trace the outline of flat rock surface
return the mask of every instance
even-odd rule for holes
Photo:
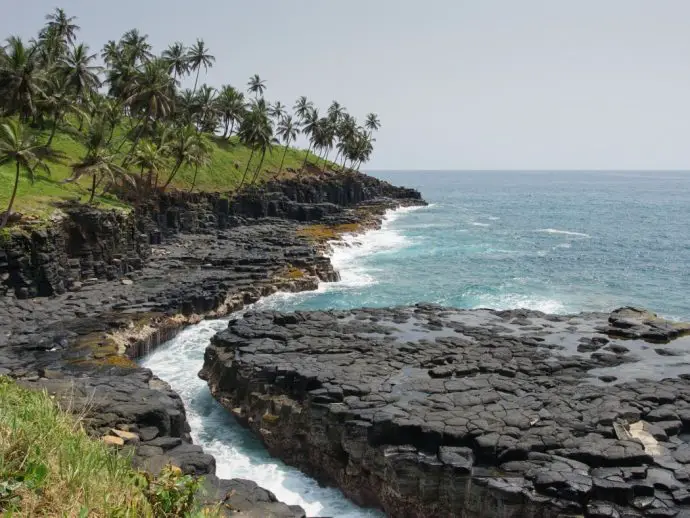
[[[547,503],[559,512],[600,516],[687,516],[690,512],[690,443],[690,347],[689,326],[666,321],[647,311],[627,307],[609,314],[549,315],[532,311],[457,310],[421,304],[416,307],[299,313],[250,312],[213,338],[202,372],[216,397],[262,437],[272,452],[341,487],[358,502],[380,504],[392,516],[429,516],[468,512],[467,516],[488,516],[484,506],[454,499],[453,483],[470,477],[505,504],[506,494],[522,503],[517,515],[502,511],[490,516],[523,516],[531,504]],[[371,488],[371,493],[358,488],[356,481]]]

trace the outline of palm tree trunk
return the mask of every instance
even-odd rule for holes
[[[193,91],[193,95],[195,94],[197,87],[200,70],[200,67],[198,67],[197,70],[195,82]]]
[[[256,170],[251,183],[250,185],[254,185],[259,175],[264,162],[266,152],[265,148],[262,152],[262,154],[261,159],[258,167]]]
[[[286,143],[284,153],[282,157],[278,173],[282,172],[282,170],[284,163],[286,155],[289,145],[289,138]]]
[[[234,130],[235,120],[236,119],[233,119],[231,124],[230,131],[228,137],[228,138],[232,136]]]
[[[195,164],[195,171],[193,179],[192,185],[189,192],[192,193],[195,187],[195,183],[197,178],[198,170],[198,164]]]
[[[20,177],[20,165],[18,161],[16,163],[16,168],[15,181],[12,194],[9,203],[7,210],[3,217],[2,222],[0,222],[0,229],[5,227],[9,219],[11,212],[16,196],[19,181]]]
[[[229,126],[229,119],[226,119],[225,121],[223,137],[221,138],[225,139],[227,138],[227,134]]]
[[[46,144],[46,147],[50,147],[51,145],[57,129],[58,121],[60,117],[58,114],[56,114],[50,136]]]
[[[309,155],[309,154],[311,150],[312,144],[310,143],[309,147],[306,154],[302,167],[301,172],[302,173],[304,172]]]
[[[88,204],[92,204],[95,195],[96,187],[96,174],[92,174],[92,183],[91,192]]]
[[[240,191],[243,186],[244,185],[248,170],[255,151],[253,147],[252,149],[249,160],[246,167],[240,184],[238,188],[237,189],[236,193]]]
[[[344,156],[343,164],[342,164],[341,168],[344,172],[345,171],[345,167],[347,160],[347,156]]]
[[[181,166],[182,162],[182,160],[178,158],[174,167],[172,171],[166,182],[162,187],[163,192],[167,188],[174,178]]]
[[[111,124],[111,128],[109,136],[107,140],[106,144],[109,145],[113,138],[115,129],[115,124]]]

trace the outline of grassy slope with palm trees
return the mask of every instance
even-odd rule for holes
[[[374,138],[371,133],[381,126],[375,114],[369,114],[362,126],[335,100],[322,116],[306,97],[300,97],[291,109],[280,101],[268,102],[264,96],[268,84],[257,74],[250,78],[245,93],[228,84],[216,88],[202,82],[203,74],[217,61],[201,38],[190,49],[177,41],[157,56],[146,35],[134,28],[117,40],[108,41],[100,53],[92,53],[87,44],[78,42],[79,25],[60,8],[46,16],[46,22],[36,38],[27,42],[11,36],[0,49],[0,217],[16,212],[40,215],[49,214],[56,200],[73,199],[112,206],[125,206],[113,193],[126,193],[129,200],[151,196],[166,189],[232,191],[283,175],[309,174],[319,170],[357,169],[372,156]],[[307,151],[291,148],[301,133],[310,143]],[[194,88],[182,88],[185,78]]]

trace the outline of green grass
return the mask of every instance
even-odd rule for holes
[[[40,171],[34,184],[22,173],[17,196],[13,210],[26,216],[44,219],[55,210],[55,204],[68,200],[89,201],[90,178],[84,178],[74,183],[63,183],[71,174],[71,165],[84,157],[85,147],[65,132],[58,131],[52,145],[55,156],[47,161],[51,171],[50,175]],[[214,136],[213,141],[213,152],[210,165],[199,170],[195,191],[228,192],[238,187],[252,151],[239,143],[235,136],[228,141]],[[4,211],[10,199],[15,173],[14,163],[0,164],[0,212]],[[275,146],[272,153],[268,153],[256,182],[263,182],[276,176],[282,157],[284,146]],[[307,151],[290,148],[287,153],[282,175],[287,175],[288,168],[297,171],[301,168]],[[194,173],[193,168],[182,168],[171,185],[171,189],[190,190]],[[112,195],[96,196],[95,203],[104,208],[126,208],[127,206]],[[260,162],[260,154],[255,152],[247,178],[251,179]],[[115,146],[119,144],[118,140],[125,131],[117,127],[113,142]],[[38,142],[47,142],[48,132],[37,132]],[[317,158],[311,152],[308,164],[314,164]],[[159,181],[160,185],[168,178],[165,171]],[[128,143],[122,149],[127,150]]]
[[[193,496],[199,485],[199,481],[180,474],[176,468],[167,468],[156,478],[136,472],[127,458],[117,454],[102,442],[91,438],[83,431],[78,419],[58,408],[46,393],[23,389],[9,379],[0,377],[0,511],[5,516],[23,517],[46,516],[85,517],[138,517],[215,516],[214,510],[205,514],[194,509]]]

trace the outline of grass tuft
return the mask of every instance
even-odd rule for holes
[[[175,468],[166,468],[157,478],[135,471],[129,459],[86,434],[76,417],[59,409],[47,393],[27,390],[7,378],[0,377],[0,511],[4,516],[23,517],[59,516],[72,517],[147,517],[204,516],[193,511],[193,494],[198,490],[199,480],[183,475]]]

